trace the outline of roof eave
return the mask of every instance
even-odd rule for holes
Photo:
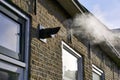
[[[105,42],[98,44],[100,47],[105,53],[106,54],[119,66],[120,68],[120,56],[119,52],[116,52],[116,51],[113,46],[112,46],[106,42]]]
[[[74,16],[77,14],[80,14],[84,12],[85,12],[89,11],[84,7],[76,0],[57,0],[62,7],[73,17]]]

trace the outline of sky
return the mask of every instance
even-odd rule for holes
[[[85,7],[93,14],[104,24],[110,29],[113,29],[120,28],[120,0],[79,0],[80,3]]]

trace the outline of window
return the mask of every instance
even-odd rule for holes
[[[98,68],[94,65],[92,65],[92,80],[104,80],[104,78],[103,71]]]
[[[25,37],[24,38],[25,33],[24,35],[25,29],[25,19],[16,13],[12,11],[10,10],[12,9],[7,10],[9,9],[4,5],[2,5],[4,4],[0,5],[0,37],[1,35],[0,40],[0,53],[13,58],[20,60],[22,60],[22,58],[24,51],[24,43]]]
[[[82,59],[81,55],[80,55],[71,48],[66,44],[63,42],[62,43],[62,55],[63,69],[63,80],[83,80],[83,78],[82,73],[83,75],[82,66]]]
[[[8,2],[5,0],[0,0],[0,76],[0,80],[27,80],[28,78],[28,67],[29,51],[29,42],[30,26],[30,21],[29,17],[20,11],[15,7],[14,6],[13,8],[14,4]],[[12,6],[10,5],[12,4]]]
[[[0,51],[1,53],[9,56],[14,58],[19,59],[19,55],[18,54],[20,53],[19,48],[20,36],[17,34],[20,34],[20,26],[21,28],[20,24],[19,24],[8,17],[2,13],[0,11],[0,27],[1,25],[0,30],[0,37],[1,35],[0,40]]]

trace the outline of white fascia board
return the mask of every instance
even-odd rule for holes
[[[69,46],[63,41],[61,42],[62,44],[62,50],[64,45],[65,46],[69,49],[79,57],[83,57],[79,54]]]

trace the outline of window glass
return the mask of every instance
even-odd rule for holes
[[[14,73],[1,70],[0,71],[0,80],[18,80],[18,74]]]
[[[17,53],[19,53],[19,38],[20,38],[18,34],[19,34],[20,30],[20,24],[19,24],[8,17],[1,13],[0,14],[0,47],[5,48],[6,48]]]
[[[100,75],[96,74],[98,73],[93,72],[92,75],[93,75],[93,79],[91,80],[101,80]]]
[[[67,51],[68,50],[63,49],[63,56],[62,54],[63,62],[63,80],[76,80],[77,72],[78,69],[77,68],[78,64],[77,66],[77,58]]]
[[[29,39],[30,35],[30,19],[28,14],[23,11],[19,10],[20,9],[14,6],[16,5],[11,3],[7,0],[0,0],[0,80],[28,80],[28,69],[29,51],[30,47],[29,49],[30,41],[29,43],[30,37]],[[27,76],[24,76],[25,75]]]

